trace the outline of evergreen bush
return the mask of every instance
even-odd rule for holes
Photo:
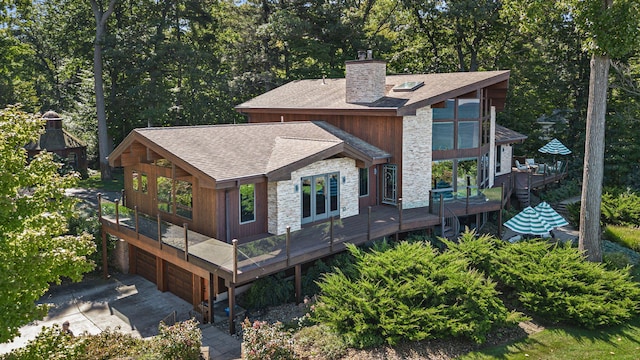
[[[627,270],[608,270],[601,264],[586,261],[581,252],[567,244],[551,244],[541,240],[516,243],[499,248],[492,261],[491,275],[516,291],[520,302],[529,310],[553,322],[572,322],[591,329],[600,326],[619,324],[635,316],[640,313],[640,285],[632,281]]]
[[[242,301],[242,305],[249,309],[262,309],[271,306],[283,304],[294,300],[294,285],[292,279],[287,279],[284,272],[279,273],[256,280],[248,290],[243,294]]]
[[[385,344],[393,345],[402,340],[415,341],[453,336],[467,337],[481,343],[489,331],[495,326],[506,324],[510,320],[508,311],[499,298],[493,282],[487,280],[481,273],[468,269],[468,260],[453,253],[440,254],[425,242],[401,242],[395,248],[382,252],[374,250],[365,252],[351,245],[347,247],[356,259],[357,277],[351,279],[338,269],[335,273],[325,274],[320,283],[321,295],[314,313],[315,319],[343,335],[349,345],[362,348]]]

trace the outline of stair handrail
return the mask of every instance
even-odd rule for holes
[[[443,212],[441,216],[442,222],[442,235],[444,238],[444,227],[448,227],[452,229],[453,235],[454,240],[457,239],[460,232],[460,222],[458,217],[450,208],[446,206],[442,206]]]

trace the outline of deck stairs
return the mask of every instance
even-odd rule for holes
[[[460,232],[460,223],[459,219],[450,209],[445,206],[444,209],[444,213],[441,226],[437,227],[436,231],[436,235],[446,238],[446,239],[455,241],[458,239]]]

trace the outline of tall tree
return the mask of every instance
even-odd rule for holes
[[[584,251],[590,261],[602,261],[600,215],[604,162],[605,126],[607,95],[609,84],[609,68],[611,59],[621,57],[632,51],[638,45],[640,24],[637,16],[640,6],[637,0],[564,0],[550,2],[545,0],[505,0],[508,16],[516,15],[525,28],[533,29],[543,19],[549,16],[559,16],[576,22],[577,28],[584,37],[583,48],[591,53],[590,75],[586,122],[585,155],[583,173],[579,238],[579,248]]]
[[[0,319],[0,343],[8,341],[17,335],[20,327],[47,314],[47,306],[35,304],[52,283],[60,283],[63,277],[69,277],[76,282],[82,278],[82,274],[92,269],[94,265],[85,258],[96,249],[91,235],[65,236],[67,221],[73,210],[73,199],[65,195],[65,189],[73,184],[74,178],[70,176],[61,176],[58,172],[59,164],[54,162],[52,154],[46,153],[37,156],[28,163],[24,145],[37,138],[45,126],[39,116],[25,113],[15,106],[0,110],[0,167],[0,235]]]
[[[94,76],[96,104],[96,114],[98,121],[98,137],[99,159],[101,177],[104,181],[112,179],[111,170],[107,158],[113,146],[108,134],[108,130],[105,106],[103,75],[102,45],[104,41],[108,17],[113,13],[116,0],[109,0],[108,6],[105,12],[102,2],[98,3],[98,0],[91,0],[91,6],[96,22],[96,32],[94,44]]]

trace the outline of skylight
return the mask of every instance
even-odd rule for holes
[[[406,82],[396,86],[392,89],[395,92],[408,92],[413,91],[419,88],[424,85],[424,81],[409,81],[411,82]]]

